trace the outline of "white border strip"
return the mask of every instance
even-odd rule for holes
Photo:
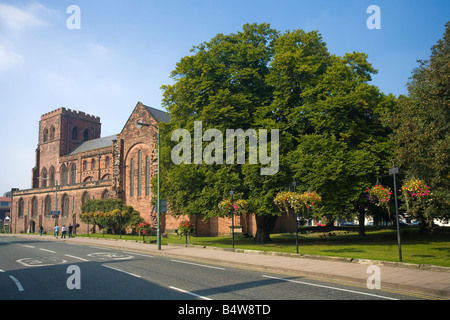
[[[124,273],[138,278],[141,278],[141,276],[135,274],[122,270],[109,266],[102,264],[102,266],[110,269]]]
[[[364,295],[371,296],[384,299],[393,300],[400,300],[398,299],[384,296],[367,293],[356,291],[345,289],[334,287],[316,284],[293,280],[281,278],[271,276],[263,275],[263,277],[268,278],[279,280],[283,281],[296,283],[301,284],[318,287],[347,292],[359,294]]]
[[[192,265],[203,267],[215,269],[222,270],[227,270],[224,268],[218,267],[206,265],[194,263],[185,261],[171,259],[173,260],[170,261],[174,262],[187,264]]]

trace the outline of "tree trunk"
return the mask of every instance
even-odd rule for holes
[[[254,241],[254,243],[261,244],[269,243],[273,241],[270,238],[270,234],[272,230],[275,225],[277,218],[277,216],[263,216],[255,215],[256,225],[257,223],[257,229]]]
[[[358,212],[358,224],[359,236],[365,236],[365,224],[364,226],[365,220],[365,208],[362,206],[360,206]]]

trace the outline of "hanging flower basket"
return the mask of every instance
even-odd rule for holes
[[[375,185],[374,187],[366,189],[367,194],[366,196],[370,203],[377,204],[375,205],[382,206],[388,206],[391,196],[392,193],[390,188],[389,187],[385,187],[381,185]]]
[[[425,184],[426,183],[422,180],[416,179],[412,179],[406,181],[402,188],[403,191],[407,191],[411,197],[421,198],[426,197],[430,195],[430,190],[429,186]]]

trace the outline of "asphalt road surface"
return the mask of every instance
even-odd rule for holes
[[[416,295],[402,295],[396,292],[380,290],[371,290],[361,287],[354,287],[337,283],[311,280],[307,278],[242,269],[159,256],[79,244],[12,237],[0,237],[0,297],[4,300],[176,300],[181,301],[200,300],[238,301],[241,305],[263,314],[270,311],[269,305],[262,307],[252,306],[252,301],[285,300],[407,300],[423,298]],[[207,312],[207,309],[189,309],[187,302],[179,312]],[[234,312],[244,312],[235,308]],[[221,313],[231,311],[221,309]]]

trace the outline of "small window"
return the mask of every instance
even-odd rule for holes
[[[85,141],[89,140],[89,129],[86,129],[83,134],[84,138],[84,142]]]
[[[78,139],[78,128],[76,127],[75,126],[72,130],[72,140],[77,141]]]
[[[43,142],[47,142],[48,140],[48,130],[46,127],[43,132]]]
[[[50,132],[50,140],[54,140],[55,138],[55,128],[52,126],[51,125]]]

